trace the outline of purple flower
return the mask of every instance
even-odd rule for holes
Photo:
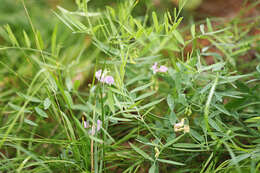
[[[83,122],[84,128],[89,128],[89,121],[85,121]]]
[[[102,70],[101,69],[97,71],[96,70],[95,76],[99,81],[100,79],[102,74]]]
[[[99,81],[102,83],[110,84],[108,85],[114,84],[114,78],[111,76],[107,75],[106,76],[107,72],[105,69],[103,73],[101,69],[97,71],[96,70],[95,76],[98,80]]]
[[[100,80],[98,80],[102,83],[105,83],[105,79],[104,75],[102,75]]]
[[[100,130],[102,126],[102,121],[101,120],[97,120],[97,125],[94,125],[94,123],[91,127],[91,130],[88,131],[89,134],[94,135],[95,135],[96,132],[100,131]],[[87,121],[88,122],[84,121],[84,128],[89,128],[90,126],[89,127],[89,122]]]
[[[104,71],[103,73],[101,69],[97,71],[95,75],[99,82],[100,81],[102,83],[106,82],[105,81],[105,77],[106,71]]]
[[[114,78],[111,76],[106,76],[105,79],[105,83],[107,83],[109,85],[114,84]]]
[[[168,68],[165,66],[159,66],[161,67],[157,70],[160,72],[167,72]]]
[[[88,132],[93,136],[95,135],[95,130],[96,132],[95,127],[93,124],[92,127],[91,131]]]
[[[155,73],[160,72],[164,73],[168,71],[168,68],[167,67],[162,65],[162,67],[161,65],[159,69],[157,66],[158,64],[156,61],[153,66],[150,68],[153,70],[153,74],[157,74]]]
[[[97,131],[99,131],[101,129],[102,123],[100,120],[97,120]]]
[[[154,74],[156,74],[157,70],[158,71],[157,67],[158,63],[156,61],[152,67],[153,73]]]

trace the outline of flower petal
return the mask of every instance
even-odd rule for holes
[[[84,128],[89,128],[89,121],[85,121],[83,122]]]
[[[158,68],[157,67],[158,63],[156,61],[153,66],[150,68],[153,70],[153,74],[156,74],[154,73],[158,72]]]
[[[106,82],[104,83],[110,84],[108,85],[114,84],[114,78],[111,76],[106,76],[104,80]]]
[[[100,79],[102,74],[102,70],[101,69],[97,71],[96,70],[95,76],[99,81]]]
[[[160,72],[164,72],[163,73],[168,71],[168,68],[165,66],[159,66],[161,67],[157,70]]]
[[[99,131],[100,130],[102,125],[102,121],[98,120],[97,121],[97,131]]]

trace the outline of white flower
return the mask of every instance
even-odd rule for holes
[[[181,122],[175,124],[174,126],[174,130],[175,132],[184,131],[184,133],[186,133],[190,132],[190,128],[189,125],[184,125],[184,117],[183,119],[182,117]]]

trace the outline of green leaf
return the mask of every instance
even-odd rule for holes
[[[222,105],[216,105],[218,104],[214,105],[218,110],[227,115],[231,116],[231,112],[230,114],[228,110],[226,110],[226,108]]]
[[[229,165],[229,166],[237,164],[241,161],[246,159],[253,156],[252,155],[251,153],[245,153],[247,154],[242,154],[235,157],[235,159],[232,159]]]
[[[64,91],[65,96],[66,100],[67,103],[70,108],[73,106],[73,101],[71,96],[69,92],[68,91]]]
[[[200,148],[204,145],[199,144],[189,143],[176,143],[178,144],[173,144],[173,147],[184,148]]]
[[[194,23],[191,27],[191,34],[194,39],[196,35],[195,25]]]
[[[132,84],[138,81],[142,80],[146,78],[143,74],[141,74],[135,77],[130,79],[125,85],[127,86]]]
[[[252,76],[251,74],[247,74],[243,75],[230,76],[226,77],[228,76],[222,77],[221,78],[221,82],[220,80],[219,84],[231,83],[239,79]]]
[[[162,148],[163,149],[168,147],[172,145],[182,138],[184,135],[185,134],[178,136],[178,137],[171,140],[165,144]]]
[[[149,161],[154,161],[150,156],[139,148],[133,144],[129,142],[130,146],[138,153],[144,157],[146,159],[151,160]]]
[[[251,118],[245,120],[244,122],[249,122],[247,123],[251,122],[250,123],[256,122],[255,123],[259,121],[260,121],[260,115],[259,117],[255,117]],[[259,138],[259,140],[260,140],[260,139]]]
[[[51,104],[51,100],[48,98],[45,99],[43,105],[44,103],[44,109],[47,110],[50,106]]]
[[[176,123],[177,117],[175,113],[176,112],[171,111],[170,116],[169,114],[169,118],[171,125],[174,125]]]
[[[203,35],[205,34],[204,25],[205,24],[201,24],[200,26],[200,30]]]
[[[152,16],[155,28],[156,32],[159,32],[159,25],[156,13],[154,12],[152,12]]]
[[[36,35],[36,43],[37,49],[42,50],[44,49],[44,44],[40,31],[37,30]]]
[[[192,129],[190,129],[190,134],[199,141],[202,142],[204,141],[204,139],[202,135],[201,135],[196,131]]]
[[[151,167],[150,166],[149,173],[158,173],[159,172],[158,165],[158,163],[157,165],[155,161]]]
[[[22,93],[18,92],[16,93],[21,97],[25,98],[25,99],[30,101],[33,102],[38,103],[43,102],[41,100],[35,97],[26,95]]]
[[[129,110],[136,107],[136,106],[140,104],[143,100],[140,100],[134,103],[128,107]]]
[[[174,101],[173,97],[169,94],[167,97],[167,102],[169,107],[171,111],[174,111]]]
[[[36,107],[34,108],[37,114],[45,118],[48,118],[48,115],[41,109],[42,108]]]
[[[149,87],[154,83],[152,82],[147,84],[146,84],[142,86],[136,88],[130,91],[130,93],[134,93],[145,89]]]
[[[20,111],[22,108],[22,107],[15,105],[11,103],[8,103],[9,106],[16,111]],[[32,112],[26,109],[24,109],[24,113],[30,113]]]
[[[55,55],[56,54],[55,50],[56,52],[56,40],[57,34],[58,26],[57,23],[53,31],[51,39],[51,47],[52,55]]]
[[[183,163],[174,161],[162,159],[157,159],[157,161],[170,164],[174,165],[178,165],[182,166],[186,164]]]
[[[79,111],[89,112],[91,110],[89,106],[88,105],[78,104],[74,104],[71,108],[74,110],[81,110]]]
[[[32,126],[38,127],[37,126],[39,125],[30,120],[25,118],[24,121],[26,123]]]
[[[247,47],[241,48],[235,51],[231,54],[232,57],[240,55],[246,52],[252,48],[248,46]]]
[[[218,63],[206,66],[203,66],[197,70],[200,72],[211,70],[214,71],[219,71],[224,67],[226,63],[221,62],[219,63]]]
[[[207,27],[209,32],[213,32],[213,30],[210,19],[208,18],[206,19],[207,25]]]
[[[179,5],[178,8],[179,6],[179,11],[181,11],[187,3],[189,1],[187,0],[180,0],[178,4]],[[191,1],[189,3],[193,2],[195,1]]]
[[[156,91],[150,91],[152,92],[148,92],[141,95],[136,98],[135,101],[137,101],[148,97],[156,93]]]
[[[24,39],[25,41],[26,47],[30,48],[31,47],[31,43],[29,38],[26,32],[23,30]]]
[[[58,89],[58,87],[56,81],[54,79],[54,77],[53,79],[50,75],[48,81],[49,81],[49,85],[53,92],[56,93]]]
[[[128,122],[133,120],[125,118],[121,118],[113,117],[112,116],[108,118],[110,119],[108,120],[111,120],[111,122],[117,122],[119,121],[124,122]]]
[[[183,17],[181,17],[176,21],[178,22],[174,23],[170,30],[172,32],[177,28],[183,19]]]
[[[164,22],[166,34],[168,34],[169,30],[169,22],[167,14],[165,12],[164,17]]]
[[[180,33],[178,31],[174,30],[173,33],[178,42],[182,44],[183,45],[185,45],[184,40]]]
[[[67,91],[71,91],[73,87],[73,84],[70,77],[66,77],[65,81],[67,89],[69,90]]]
[[[8,34],[10,40],[13,45],[19,47],[19,44],[15,36],[12,31],[10,26],[8,25],[4,25],[4,27],[6,30]]]
[[[115,102],[114,103],[113,95],[112,91],[109,90],[108,95],[108,99],[107,99],[108,101],[108,105],[109,107],[113,114],[114,112],[115,114],[115,110],[114,106]]]
[[[257,65],[256,69],[260,74],[260,63],[259,65]]]
[[[165,99],[159,99],[161,100],[157,100],[147,104],[139,108],[139,110],[145,109],[155,105],[159,103],[163,100]]]
[[[223,131],[219,126],[213,119],[209,118],[208,121],[211,126],[212,127],[216,130],[223,133]]]

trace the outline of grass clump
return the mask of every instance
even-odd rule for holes
[[[0,31],[0,80],[0,113],[2,117],[0,121],[0,171],[7,172],[147,172],[257,172],[259,168],[260,153],[259,140],[260,89],[259,38],[251,33],[259,24],[259,20],[237,16],[229,24],[217,19],[210,19],[200,22],[185,23],[181,13],[186,1],[180,1],[178,8],[161,13],[153,11],[150,3],[135,1],[122,1],[98,10],[86,0],[76,0],[74,6],[77,10],[72,10],[59,6],[53,12],[51,17],[42,17],[43,22],[35,21],[24,1],[18,3],[24,11],[23,15],[29,23],[22,28],[14,23],[3,25]],[[49,27],[44,21],[51,18],[53,27]],[[245,59],[253,53],[254,57],[251,62]],[[141,4],[147,7],[145,12],[139,10]],[[260,3],[254,3],[249,7],[255,7]],[[243,25],[253,21],[252,25]]]

